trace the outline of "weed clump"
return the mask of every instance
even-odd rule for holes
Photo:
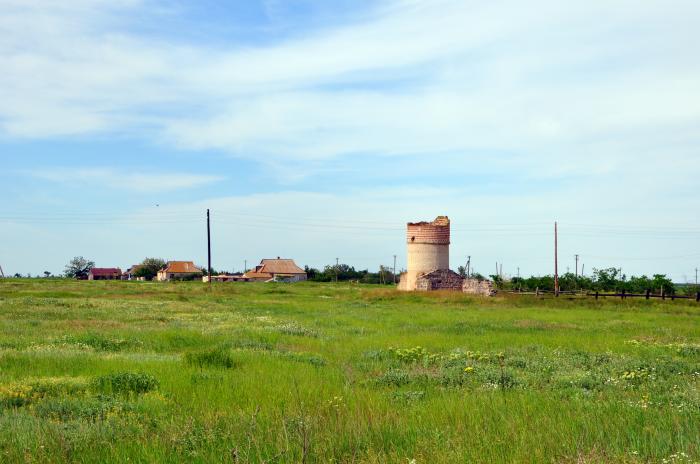
[[[391,396],[393,400],[401,402],[407,402],[407,403],[419,401],[425,398],[425,391],[396,391],[392,392]]]
[[[401,386],[409,384],[411,381],[409,374],[405,371],[400,369],[392,369],[383,374],[375,379],[375,383],[379,385],[392,386]]]
[[[287,359],[294,361],[303,363],[307,363],[316,367],[321,367],[326,365],[326,361],[319,356],[311,353],[297,352],[280,352],[280,356]]]
[[[65,395],[79,395],[85,392],[88,388],[88,382],[84,379],[80,378],[60,377],[54,377],[50,378],[30,379],[0,386],[0,408],[15,408],[25,406],[47,397],[51,397]]]
[[[124,412],[129,412],[133,410],[133,406],[109,396],[101,395],[91,398],[53,398],[42,402],[37,405],[35,409],[36,416],[62,422],[74,420],[83,420],[91,422],[95,422],[99,420],[104,420],[113,415],[118,415]]]
[[[186,353],[184,359],[187,364],[201,368],[208,367],[231,368],[235,367],[237,364],[236,360],[232,357],[229,351],[218,348],[198,352]]]
[[[98,334],[83,334],[81,335],[65,337],[64,339],[65,343],[81,346],[87,346],[92,348],[97,351],[114,352],[120,351],[133,344],[127,340],[122,339],[108,338]]]
[[[159,385],[158,379],[149,374],[143,373],[121,372],[100,376],[94,379],[92,383],[92,389],[98,392],[120,394],[124,395],[135,394],[142,394],[157,389]]]
[[[295,323],[287,323],[274,327],[274,330],[285,335],[302,336],[314,338],[318,338],[319,335],[317,331],[307,328]]]

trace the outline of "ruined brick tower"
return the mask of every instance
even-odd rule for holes
[[[449,270],[450,221],[447,216],[438,216],[433,222],[407,223],[407,272],[401,276],[399,289],[411,291],[417,289],[418,277],[439,270]]]

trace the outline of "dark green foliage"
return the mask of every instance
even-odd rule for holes
[[[94,267],[95,263],[81,256],[77,256],[72,259],[66,266],[64,270],[65,277],[80,279],[87,279],[90,270]]]
[[[394,280],[393,268],[386,266],[381,266],[379,272],[371,272],[367,269],[363,270],[357,270],[352,266],[345,264],[339,264],[337,265],[326,265],[322,271],[317,269],[305,266],[305,270],[308,280],[318,282],[347,281],[354,281],[367,284],[393,284]],[[398,275],[396,279],[398,282]]]
[[[93,422],[100,420],[105,420],[108,414],[113,413],[120,413],[133,410],[133,407],[127,403],[118,400],[110,396],[98,395],[96,397],[86,398],[52,398],[38,403],[35,409],[36,415],[40,417],[63,422],[74,420],[82,420]]]
[[[392,369],[380,376],[375,379],[375,383],[379,385],[390,386],[397,386],[397,387],[409,384],[411,381],[409,374],[404,370],[396,369]]]
[[[215,349],[186,353],[184,359],[187,364],[201,368],[208,367],[231,368],[235,367],[237,363],[228,350],[216,348]]]
[[[92,383],[92,389],[98,392],[129,395],[130,394],[142,394],[157,389],[159,385],[158,380],[150,374],[144,373],[121,372],[100,376],[94,379]]]
[[[138,266],[136,270],[133,275],[136,277],[142,277],[147,280],[151,280],[156,277],[158,271],[165,267],[166,263],[163,259],[157,258],[145,258]]]
[[[561,291],[573,291],[578,290],[608,292],[620,292],[624,290],[626,293],[643,294],[648,290],[657,294],[662,291],[668,295],[674,294],[676,290],[672,281],[664,275],[655,273],[652,279],[645,276],[631,276],[621,275],[619,269],[615,268],[606,269],[594,269],[591,277],[584,276],[567,273],[559,276],[559,287]],[[554,276],[549,275],[545,276],[532,276],[527,278],[515,277],[506,282],[502,282],[498,276],[491,276],[499,289],[530,291],[554,291]]]

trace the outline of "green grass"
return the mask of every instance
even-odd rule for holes
[[[339,284],[215,284],[210,292],[202,283],[88,282],[24,280],[0,280],[0,462],[282,462],[451,463],[455,462],[680,463],[700,462],[700,306],[693,302],[608,301],[498,297],[487,300],[449,293],[406,294],[385,288]]]

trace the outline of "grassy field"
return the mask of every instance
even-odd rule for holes
[[[11,279],[0,282],[0,462],[256,462],[459,463],[463,462],[688,463],[700,461],[700,306],[693,302],[539,300],[533,297],[480,299],[457,294],[404,294],[385,288],[339,284],[218,284],[210,292],[202,283],[82,282]]]

